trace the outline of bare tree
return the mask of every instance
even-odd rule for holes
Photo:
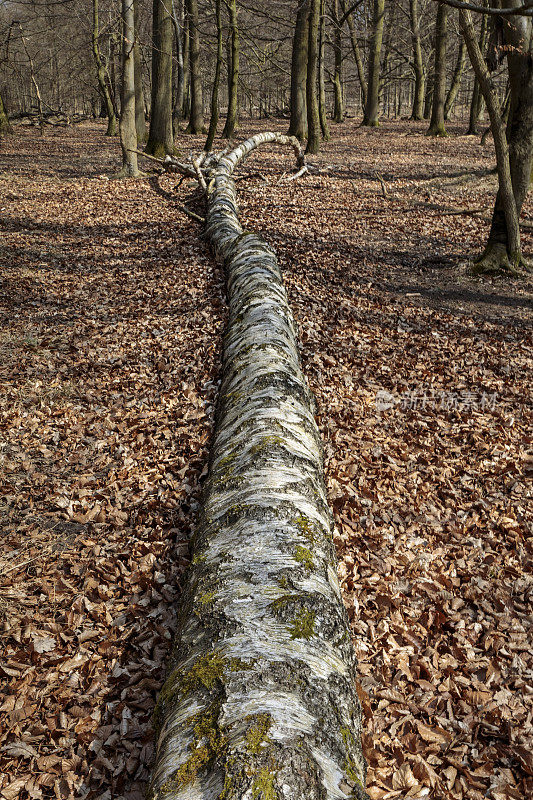
[[[135,59],[134,55],[135,41],[134,8],[134,0],[122,0],[122,86],[121,111],[119,129],[123,163],[122,168],[116,177],[139,177],[136,151],[137,145],[135,110]]]
[[[430,125],[426,133],[431,136],[446,136],[444,113],[446,94],[446,58],[447,36],[447,24],[448,6],[439,0],[435,30],[435,57],[433,81],[432,105]]]
[[[172,62],[173,28],[170,0],[153,0],[152,60],[152,83],[150,125],[146,151],[151,154],[157,156],[171,154],[174,150],[172,116]]]
[[[372,37],[368,65],[368,90],[364,113],[363,125],[374,127],[379,125],[380,74],[381,62],[381,52],[383,36],[385,9],[385,0],[374,0],[373,5]]]

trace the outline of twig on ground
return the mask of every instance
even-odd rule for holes
[[[388,197],[388,193],[386,184],[383,178],[380,173],[376,172],[375,174],[378,181],[380,182],[382,190],[382,195],[385,199],[386,198]]]
[[[196,221],[205,224],[205,218],[197,214],[188,208],[184,205],[179,206],[179,208],[187,215]]]

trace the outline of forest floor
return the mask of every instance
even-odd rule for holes
[[[425,138],[422,125],[388,121],[378,130],[365,130],[350,122],[332,129],[333,139],[314,161],[323,171],[289,184],[278,179],[293,166],[287,153],[269,147],[245,164],[239,188],[243,225],[262,233],[277,249],[300,334],[303,366],[318,401],[318,418],[324,442],[328,492],[336,520],[340,575],[359,659],[359,687],[364,711],[369,793],[373,800],[410,797],[505,800],[533,796],[533,696],[531,634],[531,480],[531,280],[471,278],[464,265],[484,244],[495,188],[493,148],[451,126],[452,136],[444,141]],[[204,478],[225,319],[223,277],[194,222],[179,210],[184,201],[195,205],[193,184],[167,176],[124,183],[107,179],[119,167],[119,141],[106,139],[99,123],[66,129],[18,129],[0,144],[0,365],[1,485],[0,508],[0,796],[6,800],[76,797],[141,800],[153,756],[151,714],[164,674],[190,536]],[[238,137],[263,128],[285,129],[285,122],[244,123]],[[200,147],[200,140],[181,136],[183,154]],[[523,218],[533,220],[533,200],[528,200]],[[524,235],[526,253],[533,245],[530,232]]]

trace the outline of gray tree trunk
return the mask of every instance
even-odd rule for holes
[[[509,68],[510,106],[506,133],[503,117],[493,89],[489,74],[473,32],[473,27],[468,13],[461,9],[460,15],[462,30],[490,118],[497,159],[499,184],[487,247],[474,268],[475,272],[516,271],[521,267],[530,268],[521,255],[519,221],[520,213],[529,188],[533,155],[533,43],[531,18],[519,16],[509,17],[503,27],[503,40]],[[520,6],[519,0],[503,0],[502,6],[508,8]]]
[[[275,253],[258,235],[243,231],[238,218],[233,170],[260,143],[290,144],[300,155],[298,140],[277,133],[258,134],[219,160],[210,182],[206,235],[226,269],[229,312],[215,430],[202,513],[194,539],[194,554],[180,607],[180,623],[169,674],[156,708],[157,756],[148,797],[169,800],[339,800],[367,797],[364,786],[366,768],[360,745],[361,710],[354,684],[356,663],[337,577],[331,518],[325,493],[320,439],[314,417],[313,400],[300,367],[295,330]]]
[[[307,72],[308,30],[308,12],[306,0],[299,0],[295,24],[292,47],[290,116],[289,135],[295,135],[301,142],[307,137],[307,117],[306,94]]]
[[[228,107],[226,119],[222,134],[222,138],[232,138],[238,123],[238,96],[239,74],[240,50],[237,11],[237,4],[236,0],[226,0],[226,5],[228,10],[230,21],[231,45],[231,57],[228,61]]]
[[[308,38],[306,95],[308,139],[307,144],[307,152],[314,154],[318,153],[320,148],[321,134],[319,103],[319,86],[318,82],[319,56],[319,33],[321,0],[307,0],[308,14]]]
[[[363,109],[365,108],[367,96],[367,85],[364,70],[364,66],[357,38],[357,34],[353,17],[353,13],[347,11],[347,6],[345,0],[341,0],[341,7],[343,15],[347,19],[352,50],[357,70],[361,93],[361,104]]]
[[[135,44],[134,21],[134,0],[122,0],[122,97],[119,130],[123,162],[121,172],[115,177],[137,177],[139,173],[136,153],[137,143],[135,111],[135,81],[134,50]]]
[[[163,156],[174,152],[172,112],[172,62],[173,40],[173,26],[170,0],[153,0],[152,65],[152,86],[150,124],[146,152],[156,156]]]
[[[437,11],[437,15],[435,31],[435,58],[433,82],[432,107],[430,125],[427,132],[428,136],[447,136],[444,121],[444,110],[446,86],[446,59],[447,37],[447,25],[448,7],[443,1],[439,0]]]
[[[415,83],[411,119],[416,120],[422,120],[424,115],[425,76],[420,31],[420,23],[421,21],[418,6],[418,0],[410,0],[410,15],[411,35],[413,50],[413,67],[415,74]]]
[[[444,105],[444,119],[448,120],[452,110],[458,94],[466,60],[466,43],[462,40],[459,45],[457,59],[450,87]]]
[[[137,1],[135,4],[135,39],[134,56],[135,78],[135,106],[136,126],[137,140],[139,145],[145,141],[147,136],[146,119],[146,113],[143,89],[141,54],[138,35],[139,13],[139,5]]]
[[[469,10],[461,9],[459,13],[461,30],[467,46],[471,62],[485,100],[491,123],[497,162],[499,186],[487,249],[478,263],[476,271],[493,271],[505,267],[514,270],[519,266],[521,258],[519,219],[520,207],[513,193],[513,168],[510,156],[510,148],[502,117],[501,108],[484,59],[476,39]],[[531,23],[524,20],[528,34],[525,42],[521,36],[520,46],[526,45],[526,52],[521,54],[530,77],[523,96],[529,107],[525,132],[529,138],[528,153],[519,154],[523,157],[527,155],[528,172],[526,190],[529,183],[529,173],[531,166],[531,137],[533,130],[533,69],[529,52],[531,36]],[[519,35],[507,37],[506,44],[517,46],[518,37],[522,31],[522,21],[514,20],[507,26]],[[496,221],[498,236],[494,231]]]
[[[363,125],[374,127],[379,126],[379,106],[381,75],[381,52],[383,35],[385,8],[385,0],[374,0],[373,7],[372,39],[368,62],[367,100],[366,101],[363,121]]]
[[[93,0],[92,50],[97,70],[97,77],[101,94],[105,105],[108,124],[106,135],[111,136],[116,135],[117,131],[117,122],[115,110],[106,77],[107,77],[106,68],[99,49],[99,4],[98,0]]]
[[[189,32],[189,58],[190,80],[190,110],[189,123],[186,131],[193,134],[198,134],[204,132],[203,104],[202,83],[200,69],[200,43],[199,20],[198,4],[197,0],[186,0],[186,4]]]

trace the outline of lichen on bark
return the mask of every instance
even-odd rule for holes
[[[277,134],[259,134],[220,158],[210,179],[206,235],[226,269],[229,315],[209,472],[202,509],[193,544],[193,559],[186,582],[171,667],[157,707],[157,757],[150,787],[151,797],[179,800],[340,800],[363,797],[366,767],[360,744],[361,710],[355,687],[356,663],[334,563],[333,526],[324,488],[321,444],[314,416],[314,402],[300,367],[295,328],[275,254],[259,236],[242,230],[238,219],[233,170],[259,143],[274,142],[291,145],[300,154],[297,140]]]

